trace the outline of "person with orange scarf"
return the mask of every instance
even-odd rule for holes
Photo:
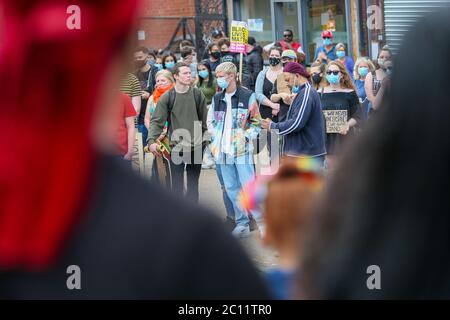
[[[152,95],[148,100],[147,106],[145,114],[144,123],[149,131],[150,126],[151,118],[157,106],[160,97],[174,87],[175,80],[174,79],[171,72],[166,69],[160,71],[155,75],[156,79],[156,86],[154,91]],[[157,180],[163,185],[171,188],[172,181],[171,176],[170,165],[169,160],[163,157],[160,159],[155,157],[153,160],[152,170],[152,180],[157,181]],[[157,140],[162,141],[167,133],[168,124],[167,121],[162,133]],[[153,156],[152,154],[149,156]]]
[[[154,112],[158,102],[161,96],[172,88],[173,88],[175,82],[171,72],[167,70],[160,70],[156,75],[156,87],[152,95],[148,100],[144,121],[146,127],[149,129],[150,125],[151,117]]]
[[[263,299],[268,297],[265,288],[250,260],[213,214],[161,190],[137,175],[122,161],[113,156],[115,135],[111,134],[116,118],[117,92],[130,50],[131,40],[138,24],[138,0],[78,0],[76,6],[69,6],[66,0],[0,0],[0,94],[2,101],[0,109],[0,148],[4,151],[0,159],[0,299]],[[34,84],[24,91],[24,83]]]

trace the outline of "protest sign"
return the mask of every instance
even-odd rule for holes
[[[326,132],[329,133],[339,133],[346,124],[348,115],[347,110],[324,110],[323,113],[325,118],[326,126]]]

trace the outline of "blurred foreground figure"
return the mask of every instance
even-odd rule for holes
[[[25,298],[91,299],[96,298],[266,298],[266,292],[250,262],[236,242],[209,213],[179,199],[175,199],[132,174],[125,164],[111,156],[103,156],[96,146],[100,142],[103,149],[109,149],[111,135],[107,135],[116,120],[114,109],[119,102],[117,91],[130,34],[136,17],[137,1],[129,0],[77,1],[81,11],[81,30],[67,28],[67,1],[1,0],[0,5],[0,91],[2,98],[0,113],[0,147],[6,151],[0,158],[0,298],[20,299]],[[33,86],[24,91],[24,84],[32,82]]]
[[[296,280],[299,275],[297,271],[301,260],[304,243],[304,236],[316,204],[323,187],[323,160],[305,156],[300,158],[290,157],[283,158],[280,168],[274,175],[259,175],[244,187],[240,195],[240,205],[248,211],[257,208],[263,212],[263,217],[267,226],[266,231],[262,238],[263,244],[277,250],[279,257],[279,265],[266,271],[266,280],[273,297],[277,299],[295,299]]]
[[[450,188],[450,92],[448,88],[450,84],[446,67],[450,53],[450,42],[446,40],[450,31],[449,9],[425,19],[404,39],[404,45],[395,61],[396,68],[392,76],[390,92],[386,94],[382,109],[375,115],[367,130],[343,158],[336,170],[336,175],[327,187],[328,193],[311,234],[312,240],[308,243],[301,279],[302,297],[329,299],[413,299],[450,298],[450,199],[448,195]],[[426,48],[433,48],[433,66],[418,61],[429,61],[429,52]],[[422,44],[418,50],[417,43]]]

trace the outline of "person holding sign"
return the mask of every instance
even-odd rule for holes
[[[317,93],[309,82],[310,76],[306,70],[301,64],[294,62],[289,62],[283,67],[286,82],[291,91],[289,98],[290,107],[285,120],[280,122],[276,123],[269,119],[262,120],[262,128],[270,130],[271,133],[275,133],[282,136],[283,140],[281,150],[282,155],[297,157],[305,156],[323,158],[326,153],[325,148],[324,122],[320,103],[320,99]]]
[[[221,63],[226,62],[230,62],[234,63],[239,72],[242,72],[242,85],[247,88],[250,88],[252,83],[251,79],[251,75],[248,68],[246,60],[247,59],[243,59],[242,66],[242,70],[239,69],[240,65],[240,58],[238,53],[234,53],[230,51],[231,41],[227,38],[222,38],[218,43],[219,47],[221,51]]]
[[[338,61],[333,61],[328,64],[326,71],[326,81],[327,85],[321,90],[321,99],[323,112],[325,117],[326,129],[326,144],[327,154],[326,158],[327,168],[334,168],[335,156],[339,151],[345,138],[352,132],[351,130],[361,119],[361,110],[355,88],[350,76],[342,63]]]

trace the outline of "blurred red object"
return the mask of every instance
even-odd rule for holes
[[[69,30],[66,21],[72,15],[66,11],[70,3],[66,1],[0,0],[0,141],[2,153],[0,159],[0,270],[16,268],[42,269],[52,264],[88,199],[91,173],[95,168],[95,153],[91,136],[94,116],[102,90],[106,69],[111,65],[115,52],[127,42],[136,19],[137,5],[138,0],[83,0],[77,1],[81,14],[81,29]]]

